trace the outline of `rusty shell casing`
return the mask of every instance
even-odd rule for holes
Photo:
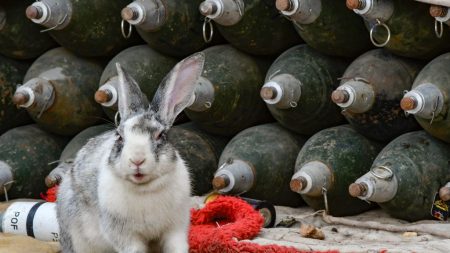
[[[355,94],[354,99],[355,102],[348,101],[341,103],[336,103],[343,108],[343,114],[351,125],[359,132],[369,138],[383,142],[387,142],[404,133],[411,131],[418,130],[419,126],[413,117],[407,117],[401,109],[400,104],[404,91],[409,89],[423,64],[412,60],[396,56],[383,49],[376,49],[367,52],[353,61],[344,73],[340,85],[337,90],[344,90]],[[370,94],[361,93],[357,90],[364,87],[368,88]],[[358,100],[362,103],[357,104]]]
[[[3,0],[0,5],[0,53],[8,57],[16,59],[33,59],[50,49],[57,46],[56,42],[46,33],[41,33],[42,27],[29,21],[24,14],[26,7],[35,1],[29,0],[21,1],[9,0]]]
[[[151,18],[148,14],[144,19],[153,19],[157,16],[156,20],[152,20],[155,24],[152,26],[147,25],[148,20],[143,20],[142,24],[139,23],[135,24],[136,29],[140,36],[154,49],[164,54],[176,57],[185,57],[193,53],[201,50],[207,47],[208,43],[206,43],[202,35],[203,19],[198,9],[201,0],[189,1],[167,0],[136,0],[128,6],[138,5],[143,6],[143,13],[153,11],[153,15]],[[157,9],[147,10],[152,5]],[[213,40],[212,45],[217,41]],[[219,35],[214,37],[220,38]]]
[[[338,107],[330,99],[331,92],[338,86],[337,78],[341,77],[349,62],[339,58],[327,56],[317,51],[306,45],[298,45],[286,51],[275,60],[267,72],[264,86],[279,92],[279,96],[272,99],[264,99],[273,117],[281,124],[285,127],[299,134],[311,135],[323,129],[342,124],[345,120]],[[297,97],[290,97],[291,93],[298,93]]]
[[[372,168],[388,168],[392,173],[388,173],[385,180],[392,181],[396,181],[398,185],[393,197],[389,201],[378,203],[387,213],[394,217],[410,221],[415,221],[425,219],[432,219],[431,210],[436,192],[450,180],[450,174],[448,168],[448,162],[450,159],[450,145],[435,138],[423,131],[416,131],[401,135],[388,144],[378,155],[373,163]]]
[[[429,60],[449,50],[450,48],[450,28],[444,24],[443,29],[444,29],[442,38],[437,38],[435,31],[435,19],[429,15],[429,5],[415,1],[392,0],[387,2],[391,2],[393,6],[390,15],[375,16],[366,20],[366,26],[369,31],[373,28],[373,38],[376,42],[381,44],[387,40],[388,36],[387,30],[383,26],[384,23],[389,29],[391,34],[390,39],[384,48],[394,53],[401,56],[425,60]],[[379,17],[380,24],[375,20]],[[370,1],[376,2],[375,0]]]
[[[24,86],[29,79],[40,78],[47,81],[51,85],[53,92],[47,103],[48,108],[43,108],[35,104],[31,105],[27,110],[31,117],[44,129],[51,132],[62,135],[74,135],[88,127],[94,125],[103,118],[103,112],[101,106],[96,103],[93,96],[98,86],[103,67],[95,61],[79,57],[64,48],[57,48],[49,51],[42,55],[32,64],[24,78]],[[36,97],[40,94],[36,92]]]
[[[13,183],[9,186],[11,187],[7,192],[9,198],[39,198],[39,194],[45,192],[46,188],[44,182],[44,178],[52,169],[51,162],[57,161],[68,139],[56,136],[40,129],[36,124],[19,127],[12,129],[0,136],[0,169],[4,170],[6,165],[12,173],[12,177]],[[6,182],[0,182],[0,189],[1,195],[0,199],[3,199],[3,184]]]
[[[366,211],[374,206],[364,201],[350,196],[348,192],[348,186],[355,180],[369,170],[373,161],[383,146],[378,143],[370,140],[360,134],[348,125],[343,125],[322,130],[311,137],[303,146],[297,157],[294,177],[299,176],[309,177],[308,185],[303,186],[303,191],[299,192],[301,196],[308,205],[316,210],[320,210],[325,209],[324,197],[321,190],[324,186],[326,191],[329,213],[335,216],[341,216],[354,215]],[[319,172],[313,170],[326,170],[321,172],[327,180],[317,180],[320,178],[313,174]],[[313,166],[309,169],[314,163],[319,163],[323,166]]]
[[[421,87],[430,86],[436,89],[437,92],[431,96],[424,96],[422,102],[423,106],[429,108],[422,108],[425,110],[430,108],[428,115],[424,114],[423,115],[415,114],[414,115],[419,124],[431,135],[446,142],[450,143],[450,118],[449,111],[450,105],[449,101],[450,91],[450,71],[448,67],[450,63],[450,53],[446,53],[434,59],[423,68],[415,79],[412,87],[412,91],[419,91]],[[408,96],[408,92],[407,94],[404,96]]]
[[[369,36],[366,30],[363,19],[357,16],[340,1],[314,0],[321,3],[310,7],[317,8],[317,17],[313,20],[302,22],[303,20],[296,20],[296,14],[290,16],[288,12],[281,12],[293,21],[295,29],[306,43],[317,50],[328,55],[338,56],[342,57],[353,58],[371,49],[373,46],[370,41]],[[304,4],[305,0],[291,0],[296,1],[301,5]]]
[[[295,160],[301,148],[308,138],[296,135],[287,130],[277,123],[271,123],[256,126],[246,129],[235,136],[226,146],[220,157],[219,164],[219,168],[215,175],[219,175],[221,170],[227,170],[227,164],[233,163],[233,161],[242,161],[251,167],[253,171],[253,182],[248,191],[243,193],[242,196],[250,198],[263,199],[277,205],[283,205],[296,207],[303,204],[302,199],[296,194],[289,189],[289,182],[294,170]],[[233,189],[226,194],[241,194]]]
[[[27,15],[31,22],[42,24],[42,30],[48,30],[48,32],[58,44],[79,55],[86,57],[111,57],[127,47],[137,44],[142,41],[136,33],[132,33],[128,39],[124,38],[121,31],[121,25],[122,19],[120,14],[121,10],[129,1],[125,0],[107,1],[109,0],[97,0],[93,1],[85,0],[41,0],[28,7],[36,10],[32,13],[27,8]],[[38,12],[35,6],[40,7]]]
[[[2,134],[6,131],[12,128],[31,123],[32,121],[27,112],[23,110],[19,110],[13,102],[13,95],[17,84],[21,82],[30,64],[26,62],[23,62],[11,59],[5,57],[0,55],[0,134]]]
[[[246,54],[241,52],[229,45],[220,45],[211,47],[203,51],[205,55],[205,61],[202,75],[197,84],[199,88],[203,87],[210,88],[199,92],[195,91],[198,98],[204,98],[203,100],[199,100],[184,110],[188,117],[206,131],[215,134],[226,136],[232,136],[245,129],[252,126],[272,121],[273,119],[264,103],[259,96],[259,90],[262,85],[265,69],[260,61]]]
[[[238,49],[251,54],[258,55],[267,55],[274,56],[293,46],[302,42],[301,37],[296,33],[292,24],[278,12],[275,6],[275,1],[269,0],[240,0],[234,2],[241,2],[240,12],[241,18],[235,25],[221,25],[215,21],[216,26],[222,36],[231,44]],[[230,0],[223,0],[224,2]]]

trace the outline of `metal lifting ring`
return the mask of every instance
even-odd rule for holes
[[[435,18],[435,22],[434,26],[435,30],[435,35],[436,33],[437,38],[442,38],[443,34],[443,22],[439,21],[436,19]],[[438,24],[439,22],[440,26],[438,26]]]
[[[375,45],[377,47],[383,47],[387,45],[390,40],[391,36],[391,32],[389,28],[386,24],[382,22],[378,19],[377,18],[377,22],[375,25],[374,24],[370,30],[370,39],[374,46]],[[382,27],[386,29],[387,33],[388,33],[386,41],[384,43],[380,43],[376,42],[373,36],[374,31],[379,27]]]
[[[122,19],[121,24],[121,28],[122,36],[126,39],[130,38],[132,33],[132,26],[133,25],[129,24],[128,32],[126,35],[125,30],[125,20]]]
[[[393,171],[389,168],[385,166],[376,166],[378,167],[371,168],[370,173],[377,178],[384,180],[388,180],[392,178],[394,175]],[[384,176],[376,173],[374,170],[375,168],[379,168],[384,170],[388,172],[388,175]]]
[[[203,25],[203,38],[206,43],[210,43],[212,40],[214,34],[213,25],[210,18],[205,17]],[[209,28],[210,32],[208,37],[206,32],[207,28],[206,25],[209,24]]]

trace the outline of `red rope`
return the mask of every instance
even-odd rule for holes
[[[257,236],[263,225],[263,217],[256,211],[249,204],[242,200],[234,197],[221,196],[213,201],[207,203],[205,207],[199,210],[192,210],[191,215],[191,226],[189,235],[190,253],[233,253],[237,252],[248,253],[301,253],[307,251],[301,251],[292,247],[287,247],[276,245],[260,245],[248,242],[240,242],[240,240],[251,239]],[[326,251],[329,253],[336,253],[339,251]]]

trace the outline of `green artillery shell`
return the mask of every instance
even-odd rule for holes
[[[153,48],[165,54],[178,57],[184,57],[188,55],[201,50],[207,46],[202,34],[203,20],[198,10],[199,0],[189,1],[167,0],[136,0],[122,10],[122,18],[127,21],[130,25],[134,25],[142,38]]]
[[[392,0],[387,1],[371,0],[347,0],[347,6],[366,19],[366,26],[373,35],[373,43],[380,47],[385,46],[385,48],[394,53],[402,56],[420,59],[431,59],[444,52],[450,50],[450,31],[448,26],[443,26],[444,29],[442,38],[437,38],[435,30],[435,19],[429,15],[429,5],[414,1]]]
[[[105,124],[89,127],[82,131],[73,138],[70,141],[64,148],[60,156],[58,166],[49,173],[45,180],[46,186],[51,187],[60,183],[63,177],[65,172],[72,167],[73,162],[78,152],[90,139],[103,133],[110,130],[114,129],[114,126],[110,124]]]
[[[24,84],[17,89],[14,95],[15,103],[21,107],[25,107],[32,118],[44,129],[51,132],[62,135],[74,135],[84,129],[95,124],[101,120],[103,116],[103,112],[101,106],[95,102],[93,94],[95,93],[103,68],[102,66],[91,60],[78,57],[63,48],[57,48],[49,51],[38,58],[29,69],[24,79]]]
[[[205,61],[202,76],[199,81],[195,93],[195,100],[192,105],[187,108],[185,112],[190,119],[195,122],[203,129],[211,133],[226,136],[231,136],[251,126],[271,121],[272,118],[265,105],[259,96],[259,90],[263,81],[263,71],[259,66],[255,59],[243,53],[228,45],[221,45],[208,48],[203,51],[205,54]]]
[[[450,174],[448,170],[450,158],[450,146],[447,144],[431,136],[424,131],[415,131],[400,136],[388,144],[378,155],[374,162],[370,171],[358,179],[349,187],[349,191],[352,196],[366,200],[376,202],[387,212],[394,217],[410,221],[414,221],[432,218],[431,211],[435,197],[441,187],[445,185],[450,179]]]
[[[43,0],[35,2],[26,9],[26,16],[33,22],[42,25],[54,39],[59,44],[72,51],[80,55],[88,57],[111,56],[123,49],[139,42],[138,35],[132,35],[127,39],[122,36],[120,11],[123,6],[127,4],[128,0],[117,0],[113,1],[105,0]]]
[[[44,177],[51,171],[52,165],[48,164],[57,160],[66,142],[66,140],[43,131],[35,125],[28,125],[12,129],[0,136],[0,195],[5,195],[4,188],[8,189],[7,194],[9,198],[39,198],[39,194],[45,191]]]
[[[450,143],[450,116],[448,112],[449,108],[450,82],[450,72],[449,68],[450,60],[450,53],[446,53],[436,58],[426,65],[420,72],[414,81],[411,91],[405,94],[401,102],[402,109],[409,114],[413,114],[421,126],[429,133],[433,136],[442,140]]]
[[[24,13],[25,7],[34,2],[31,0],[20,1],[10,0],[3,0],[0,5],[0,53],[8,57],[18,59],[29,59],[37,57],[49,49],[56,46],[56,44],[47,33],[40,33],[41,28],[40,26],[31,22],[25,17]]]
[[[194,195],[202,195],[207,193],[212,190],[211,180],[217,167],[220,155],[225,147],[229,139],[222,137],[208,134],[202,131],[193,123],[186,123],[184,124],[175,126],[171,128],[168,134],[168,140],[177,150],[180,155],[189,167],[191,178],[192,190]]]
[[[0,134],[1,134],[10,129],[18,126],[27,124],[32,122],[31,118],[28,115],[25,110],[18,110],[13,101],[13,96],[16,85],[22,81],[27,69],[28,69],[29,65],[28,63],[16,61],[16,60],[9,59],[0,55]]]
[[[277,205],[298,206],[302,204],[301,197],[289,190],[289,180],[294,170],[295,160],[300,149],[305,142],[306,138],[293,134],[276,123],[271,123],[248,128],[237,135],[228,143],[220,157],[219,164],[219,168],[216,172],[213,181],[213,187],[221,193],[230,194],[243,194],[244,197],[263,199]]]
[[[110,61],[104,70],[100,80],[100,87],[95,96],[96,101],[103,105],[104,110],[110,119],[114,119],[114,116],[117,110],[117,101],[118,97],[117,92],[117,82],[118,80],[116,66],[117,62],[121,64],[122,68],[130,74],[139,85],[141,89],[147,96],[150,102],[153,97],[156,90],[163,79],[178,61],[174,58],[163,55],[152,49],[146,45],[140,45],[125,49],[113,58]]]
[[[363,53],[373,47],[371,43],[362,18],[355,15],[340,1],[318,0],[313,1],[303,0],[276,0],[276,6],[279,11],[293,22],[297,31],[305,42],[313,48],[325,54],[346,57],[355,57]]]
[[[324,198],[326,193],[327,207],[330,214],[336,216],[354,215],[370,209],[371,205],[366,202],[351,197],[348,193],[348,188],[349,184],[369,170],[372,163],[378,153],[382,147],[381,145],[368,139],[360,134],[348,125],[344,125],[326,129],[319,132],[312,136],[304,145],[298,155],[295,167],[296,172],[292,178],[290,185],[292,191],[299,193],[308,205],[317,210],[326,209]]]
[[[280,53],[292,46],[301,42],[300,38],[293,27],[288,20],[278,13],[275,7],[275,2],[272,0],[205,0],[200,6],[200,12],[206,17],[215,21],[217,28],[225,39],[235,47],[247,53],[258,55],[275,55]]]
[[[266,103],[271,113],[277,121],[285,127],[297,133],[309,135],[313,134],[320,130],[325,128],[342,124],[345,120],[338,107],[329,99],[332,91],[337,87],[337,78],[341,77],[349,63],[339,58],[324,55],[305,45],[299,45],[288,50],[278,57],[272,65],[266,75],[265,83],[261,90],[261,96]]]
[[[340,86],[332,94],[332,100],[343,109],[343,114],[352,126],[359,132],[367,137],[378,141],[387,142],[404,133],[420,129],[413,117],[407,117],[401,109],[400,104],[404,91],[410,88],[422,65],[412,60],[396,56],[382,49],[376,49],[363,54],[352,62],[345,72]]]

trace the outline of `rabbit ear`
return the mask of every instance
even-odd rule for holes
[[[152,103],[152,108],[156,109],[159,118],[165,125],[170,126],[172,125],[177,115],[182,112],[189,103],[193,94],[198,79],[202,74],[205,57],[203,53],[197,53],[179,62],[175,67],[174,67],[161,84],[154,97]]]
[[[147,97],[143,94],[138,85],[136,81],[124,71],[119,63],[116,63],[116,65],[118,76],[118,107],[120,115],[122,121],[126,119],[140,111],[144,111],[148,108],[149,104]]]

